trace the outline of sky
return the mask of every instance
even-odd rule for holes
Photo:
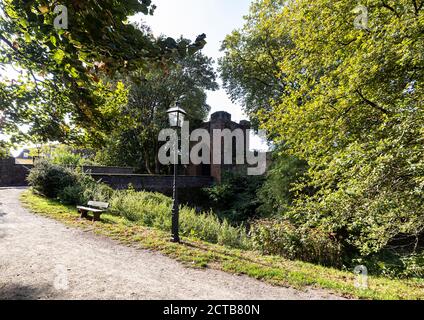
[[[221,44],[225,37],[235,29],[242,27],[244,23],[243,18],[249,11],[251,0],[153,0],[157,7],[153,16],[138,15],[135,20],[142,19],[147,25],[151,27],[153,33],[157,36],[163,34],[169,37],[178,38],[182,35],[186,38],[190,39],[194,41],[198,35],[205,33],[207,36],[207,44],[202,52],[216,61],[224,54],[220,52]],[[213,92],[209,91],[207,103],[212,107],[211,113],[218,111],[226,111],[232,114],[233,121],[248,120],[247,116],[243,114],[241,106],[231,102],[224,89]]]

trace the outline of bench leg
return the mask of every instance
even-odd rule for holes
[[[84,210],[82,210],[80,209],[79,211],[81,215],[80,216],[81,219],[85,219],[88,218],[88,212]]]
[[[100,217],[101,213],[93,213],[93,222],[100,221]]]

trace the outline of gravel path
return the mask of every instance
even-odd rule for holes
[[[69,228],[55,221],[34,215],[20,206],[19,197],[23,189],[0,189],[0,299],[185,299],[236,299],[337,299],[339,298],[320,290],[311,289],[305,292],[298,291],[291,288],[275,287],[244,276],[238,276],[212,270],[197,270],[186,268],[180,264],[160,254],[122,246],[111,240],[76,229]]]

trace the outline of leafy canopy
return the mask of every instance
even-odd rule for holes
[[[4,0],[0,5],[0,67],[8,72],[13,65],[19,74],[18,79],[7,79],[7,75],[0,77],[0,109],[3,113],[3,127],[10,132],[18,132],[21,124],[27,124],[33,129],[29,134],[43,140],[67,140],[76,128],[86,129],[95,127],[99,122],[95,120],[99,115],[99,98],[93,93],[97,88],[100,79],[106,77],[111,79],[118,74],[124,74],[136,70],[142,70],[142,75],[152,68],[163,68],[177,57],[183,57],[194,53],[205,45],[205,35],[199,36],[195,42],[178,42],[171,38],[155,39],[146,27],[133,25],[128,22],[128,17],[137,14],[153,14],[155,7],[150,0],[137,1],[89,0],[65,0],[60,3],[68,9],[68,29],[59,29],[54,27],[56,1],[36,0],[19,1],[15,0]]]
[[[178,59],[176,63],[165,70],[161,69],[153,69],[145,74],[144,81],[134,81],[141,72],[135,72],[135,76],[123,80],[128,88],[128,99],[122,99],[119,104],[117,99],[111,99],[109,104],[105,104],[102,123],[109,124],[109,130],[104,130],[102,140],[107,141],[98,155],[98,162],[109,165],[121,165],[137,167],[141,172],[154,173],[160,173],[162,169],[158,161],[157,156],[160,145],[157,138],[161,129],[169,127],[168,118],[166,112],[175,101],[179,100],[187,113],[187,118],[192,128],[196,128],[198,123],[205,119],[210,110],[210,106],[206,103],[206,90],[215,90],[219,87],[216,82],[216,76],[211,59],[199,52],[192,55]],[[99,151],[98,144],[94,142],[93,146]],[[185,39],[179,39],[178,42],[189,42]]]
[[[424,230],[423,202],[424,176],[424,125],[423,102],[424,58],[424,24],[423,3],[415,0],[382,1],[378,0],[361,1],[369,10],[368,28],[358,29],[353,25],[358,13],[352,12],[357,4],[347,0],[317,0],[312,3],[306,0],[262,0],[255,3],[243,29],[229,34],[224,45],[225,55],[221,63],[227,89],[235,98],[244,99],[246,107],[269,133],[274,142],[284,144],[287,153],[307,162],[309,168],[303,182],[294,183],[293,190],[314,189],[314,195],[299,193],[288,216],[301,224],[312,226],[322,226],[342,237],[346,245],[352,246],[366,255],[391,245],[410,245],[408,249],[417,250],[420,236]],[[262,95],[266,87],[264,81],[272,85],[269,94]]]

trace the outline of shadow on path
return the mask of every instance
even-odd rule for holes
[[[35,286],[24,285],[13,283],[0,287],[0,300],[34,300],[45,299],[51,296],[53,292],[51,286],[47,284],[35,287]]]

